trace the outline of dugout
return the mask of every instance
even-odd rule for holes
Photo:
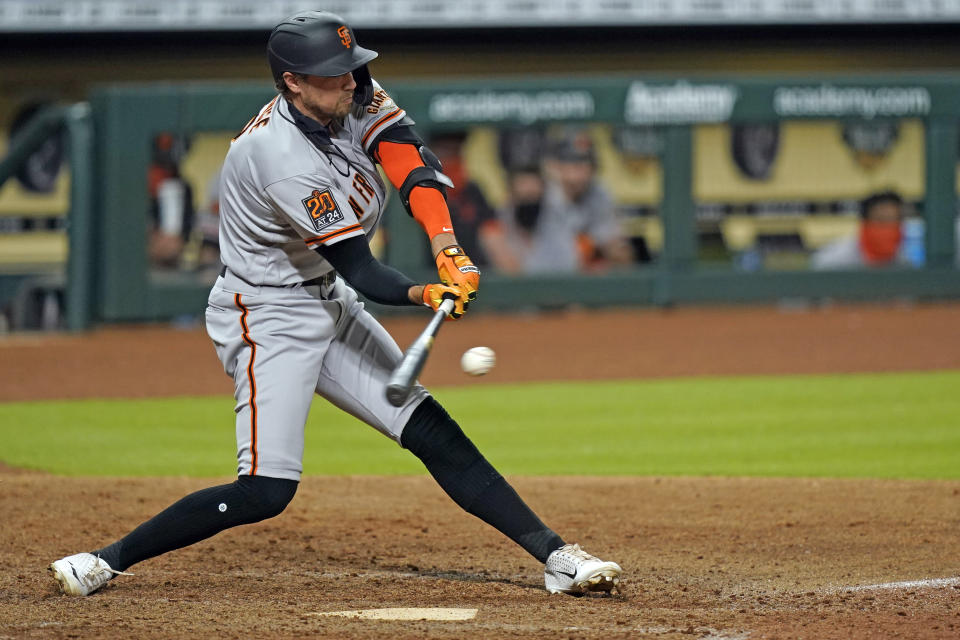
[[[657,260],[646,266],[589,276],[484,277],[484,308],[557,307],[567,305],[657,305],[770,301],[788,298],[952,298],[960,295],[960,280],[956,277],[954,229],[957,195],[957,159],[960,76],[947,74],[810,77],[664,76],[622,75],[603,77],[484,78],[458,82],[428,80],[387,83],[389,91],[416,121],[422,135],[469,129],[482,148],[484,132],[511,127],[564,124],[586,126],[599,141],[614,127],[639,127],[656,133],[649,171],[633,186],[635,203],[648,210],[631,222],[656,250]],[[225,143],[274,92],[264,83],[185,83],[105,86],[91,92],[88,115],[81,106],[49,116],[69,124],[73,171],[69,200],[69,262],[66,293],[69,326],[80,329],[94,322],[161,320],[202,311],[209,283],[190,271],[158,271],[149,267],[145,207],[152,142],[161,131],[192,141],[196,174],[226,150]],[[718,212],[710,206],[717,199],[737,203],[737,184],[747,179],[733,174],[729,159],[709,154],[728,147],[734,126],[777,124],[783,138],[811,139],[829,128],[862,123],[896,123],[898,149],[865,184],[848,185],[847,195],[893,183],[912,202],[925,225],[923,266],[863,271],[816,272],[793,268],[745,269],[736,263],[704,259],[704,212],[726,244],[747,246],[758,234],[805,233],[814,239],[845,212],[824,210],[820,227],[792,215],[757,215],[746,207]],[[422,280],[433,276],[415,252],[399,249],[423,241],[420,230],[394,200],[386,225],[385,260]],[[746,185],[773,201],[791,197],[791,182],[807,179],[809,189],[829,191],[836,172],[825,161],[817,174],[817,159],[808,157],[793,167],[780,168],[775,180]],[[843,202],[842,194],[824,195],[824,201]]]

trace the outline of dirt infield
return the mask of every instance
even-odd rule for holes
[[[97,595],[81,600],[60,596],[41,567],[80,544],[97,545],[132,527],[186,492],[209,485],[202,480],[180,479],[109,481],[8,473],[0,476],[0,505],[6,521],[0,553],[0,638],[59,638],[330,637],[461,638],[542,637],[587,638],[960,638],[960,580],[901,587],[887,585],[853,591],[848,587],[959,576],[960,483],[829,480],[645,478],[577,478],[515,479],[516,487],[553,526],[624,564],[629,578],[624,595],[607,598],[550,597],[542,588],[541,566],[477,520],[462,514],[428,478],[308,477],[287,512],[275,520],[230,531],[195,546],[135,566],[136,576],[119,578]],[[383,607],[462,607],[479,609],[475,620],[460,622],[396,622],[330,619],[312,613]]]
[[[279,638],[534,638],[960,638],[960,482],[800,479],[683,478],[513,478],[514,485],[560,534],[624,565],[628,579],[621,595],[578,599],[545,594],[540,565],[479,521],[460,512],[428,477],[308,477],[287,511],[277,519],[223,533],[196,546],[142,563],[92,598],[61,597],[42,568],[56,557],[108,542],[189,491],[210,485],[211,480],[180,478],[146,479],[65,478],[0,467],[0,638],[192,638],[197,636]],[[496,371],[478,384],[545,379],[945,369],[960,369],[960,304],[917,307],[853,307],[787,312],[769,308],[587,313],[515,318],[484,316],[445,327],[423,380],[429,384],[465,382],[455,360],[466,347],[488,343],[500,356]],[[0,341],[0,399],[229,393],[230,388],[204,335],[197,331],[141,328],[99,331],[89,336],[21,337]],[[478,609],[471,621],[400,622],[322,617],[316,613],[386,607],[449,607]],[[391,329],[404,345],[423,324],[419,318],[390,321]]]

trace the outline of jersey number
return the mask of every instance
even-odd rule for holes
[[[344,220],[342,213],[339,210],[329,190],[329,188],[323,191],[314,190],[310,196],[302,200],[303,205],[310,216],[315,230],[319,231],[337,222]]]

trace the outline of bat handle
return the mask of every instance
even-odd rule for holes
[[[453,310],[455,306],[455,299],[448,298],[443,300],[443,301],[439,307],[437,313],[441,311],[443,312],[443,318],[450,314]]]
[[[403,359],[391,376],[387,386],[386,393],[389,402],[395,406],[401,406],[406,400],[415,381],[424,365],[435,335],[446,316],[452,311],[455,305],[455,301],[451,299],[445,299],[441,304],[426,328],[404,355]]]
[[[421,335],[422,336],[426,335],[433,336],[439,331],[439,328],[445,318],[453,311],[455,304],[455,300],[451,299],[445,299],[435,312],[433,317]]]

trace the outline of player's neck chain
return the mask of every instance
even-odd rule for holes
[[[281,112],[281,116],[296,127],[313,146],[323,153],[331,166],[342,176],[349,177],[351,168],[356,169],[351,161],[333,144],[329,127],[302,113],[290,102],[286,100],[286,105],[292,117],[288,117]],[[345,162],[343,169],[332,159],[331,154]]]
[[[359,168],[334,145],[330,133],[330,126],[326,126],[299,111],[293,104],[287,100],[286,104],[293,119],[283,116],[301,132],[311,144],[324,154],[332,168],[344,177],[349,177],[351,170],[362,173]],[[337,126],[333,122],[331,126]]]
[[[329,127],[306,115],[301,112],[289,101],[285,100],[288,109],[292,119],[287,117],[281,111],[281,115],[299,129],[308,140],[320,150],[332,146],[332,141]]]
[[[369,183],[369,177],[363,168],[346,156],[343,151],[334,144],[330,136],[330,128],[338,125],[332,122],[330,126],[326,126],[300,112],[293,104],[288,101],[286,103],[292,117],[292,120],[281,113],[283,117],[293,124],[324,156],[332,168],[339,174],[345,178],[349,178],[351,174],[358,174],[364,177],[364,181]],[[370,192],[376,197],[378,204],[377,209],[378,213],[382,208],[382,203],[379,195],[371,189]]]

